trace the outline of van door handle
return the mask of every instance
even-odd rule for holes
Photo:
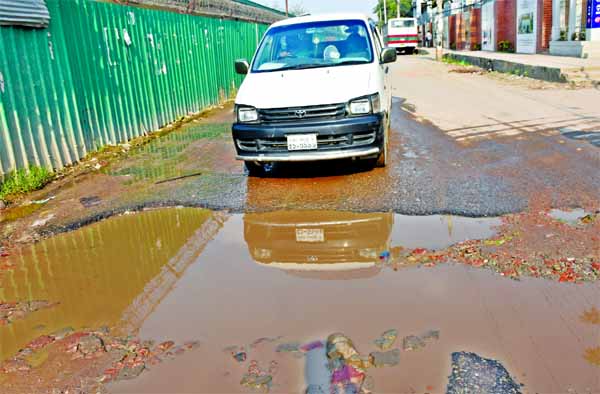
[[[386,75],[389,71],[389,67],[386,67],[385,70]]]

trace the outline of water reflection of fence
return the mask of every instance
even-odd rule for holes
[[[43,241],[14,254],[10,258],[17,268],[4,274],[0,280],[0,301],[46,300],[58,304],[51,308],[38,311],[7,326],[0,326],[0,362],[15,353],[36,337],[68,327],[76,329],[120,325],[124,315],[127,328],[134,329],[165,295],[177,279],[201,252],[205,245],[218,231],[226,218],[221,214],[199,209],[164,209],[113,218],[73,232],[63,234]]]
[[[173,258],[163,267],[158,275],[146,285],[143,292],[134,300],[123,314],[122,320],[126,332],[133,332],[139,329],[145,320],[160,303],[170,292],[189,266],[197,260],[207,243],[213,239],[221,228],[227,218],[227,214],[216,212],[194,234]]]

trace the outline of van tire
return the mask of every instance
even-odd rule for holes
[[[386,167],[388,160],[388,153],[387,142],[385,142],[383,148],[383,152],[380,153],[375,163],[375,167],[382,168]]]
[[[252,161],[244,161],[244,165],[247,171],[249,176],[260,176],[264,175],[264,169],[263,165]]]
[[[384,168],[389,162],[389,155],[390,155],[389,151],[390,139],[389,135],[390,127],[390,118],[388,113],[384,122],[384,141],[382,145],[383,151],[379,155],[375,163],[375,167]]]

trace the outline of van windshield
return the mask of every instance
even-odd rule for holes
[[[344,21],[335,21],[313,22],[275,27],[268,31],[259,48],[252,67],[252,72],[264,72],[285,70],[336,66],[341,65],[371,63],[374,57],[370,38],[365,23],[359,20],[346,20]]]
[[[390,21],[391,27],[394,28],[403,28],[414,27],[415,25],[415,20],[413,19],[405,19],[401,20],[394,20]]]

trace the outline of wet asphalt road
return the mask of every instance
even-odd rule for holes
[[[410,215],[447,214],[474,217],[495,216],[529,209],[582,207],[596,211],[600,198],[600,149],[584,139],[569,139],[560,134],[565,128],[584,130],[600,128],[600,119],[587,104],[600,97],[600,91],[588,90],[532,89],[525,84],[514,86],[485,75],[454,73],[447,65],[434,62],[426,57],[405,57],[393,66],[394,94],[392,113],[392,163],[385,169],[372,169],[348,160],[312,163],[277,164],[265,177],[250,177],[244,171],[242,162],[236,161],[230,134],[232,110],[226,107],[137,149],[133,149],[122,158],[104,163],[101,171],[62,180],[32,198],[57,197],[43,208],[49,218],[40,231],[46,235],[72,229],[124,211],[161,206],[185,206],[227,210],[233,212],[324,209],[363,212],[393,212]],[[90,207],[76,202],[82,198],[99,202]],[[30,220],[21,227],[27,229],[40,216],[30,215]],[[573,105],[561,111],[559,103],[568,99]],[[434,105],[440,94],[448,98],[443,105]],[[526,119],[522,112],[531,114]]]
[[[235,212],[286,209],[326,209],[377,212],[388,211],[410,215],[449,214],[475,217],[500,215],[524,210],[536,204],[558,207],[589,206],[597,203],[600,192],[600,182],[598,149],[592,145],[577,141],[562,143],[559,135],[530,135],[520,138],[491,139],[467,144],[459,144],[434,125],[422,120],[418,121],[407,109],[409,103],[404,99],[396,98],[393,105],[392,124],[392,163],[385,169],[372,169],[351,161],[291,164],[278,164],[264,177],[250,177],[242,171],[242,164],[233,159],[234,152],[227,130],[211,144],[204,144],[197,153],[214,158],[210,169],[198,177],[172,183],[155,191],[151,196],[135,197],[135,205],[182,205],[231,210]]]
[[[450,73],[448,66],[417,57],[402,57],[394,67],[394,94],[392,117],[392,162],[386,169],[371,169],[351,161],[308,163],[278,164],[264,177],[247,177],[241,163],[234,160],[234,152],[228,129],[231,116],[226,110],[207,122],[219,122],[224,129],[220,136],[209,142],[201,140],[193,141],[185,148],[187,156],[194,155],[201,159],[194,168],[203,171],[203,176],[169,184],[168,188],[155,190],[152,196],[134,199],[140,205],[184,205],[241,211],[265,211],[281,209],[326,209],[360,211],[392,211],[408,215],[451,214],[466,216],[493,216],[525,210],[529,207],[597,207],[600,194],[600,149],[586,141],[564,138],[561,133],[565,126],[578,129],[593,128],[600,125],[600,118],[585,112],[590,105],[581,104],[582,110],[568,109],[564,117],[556,105],[563,98],[554,96],[561,90],[533,90],[526,86],[515,87],[486,76]],[[430,108],[423,104],[436,98],[435,84],[440,84],[440,92],[447,95],[457,86],[462,86],[475,104],[480,99],[481,106],[467,102],[462,106],[448,97],[448,105]],[[600,92],[585,90],[571,92],[564,90],[566,100],[581,97],[588,101],[600,96]],[[522,111],[549,117],[523,121],[516,120]],[[177,133],[199,130],[204,126],[192,124]],[[491,91],[497,104],[483,105]],[[561,114],[561,119],[551,118],[551,114]],[[464,105],[471,106],[465,115]]]

